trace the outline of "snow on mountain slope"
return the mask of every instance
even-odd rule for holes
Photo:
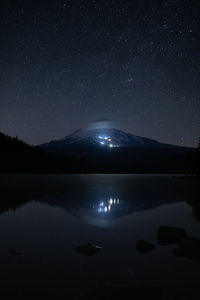
[[[149,138],[137,136],[130,133],[127,133],[117,128],[115,128],[113,123],[108,120],[101,120],[90,124],[90,125],[85,128],[81,128],[69,135],[64,138],[59,140],[55,140],[45,144],[39,146],[47,148],[53,146],[54,148],[59,147],[59,148],[63,147],[65,148],[68,146],[84,146],[88,147],[93,146],[98,146],[102,148],[116,148],[123,147],[144,148],[182,148],[182,147],[161,143],[155,140]]]
[[[157,147],[161,144],[160,143],[154,140],[133,135],[129,133],[127,133],[118,129],[112,128],[100,128],[96,129],[90,129],[88,130],[80,129],[72,134],[68,136],[67,136],[62,140],[59,141],[66,145],[76,145],[81,144],[94,145],[98,145],[104,147],[108,147],[112,148],[117,147]]]

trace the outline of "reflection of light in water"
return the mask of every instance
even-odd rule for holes
[[[103,202],[101,202],[99,203],[97,211],[100,213],[106,213],[111,211],[113,206],[120,203],[120,202],[119,198],[109,198],[107,202],[107,204],[106,204]]]

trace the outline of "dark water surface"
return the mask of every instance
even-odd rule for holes
[[[61,295],[65,295],[66,299],[96,299],[103,292],[101,299],[105,299],[109,289],[127,289],[141,287],[158,287],[161,291],[161,299],[200,299],[200,262],[187,258],[174,256],[172,252],[176,245],[163,246],[159,245],[156,235],[158,227],[162,225],[184,227],[189,236],[200,237],[200,216],[198,188],[199,182],[194,180],[182,179],[174,179],[169,175],[38,175],[0,175],[0,190],[1,194],[0,213],[0,292],[5,293],[10,300],[16,297],[31,299],[48,298],[61,299]],[[93,256],[88,256],[76,251],[76,247],[90,243],[104,247]],[[143,239],[155,244],[155,249],[145,254],[138,252],[136,245],[137,241]],[[129,295],[127,299],[142,299],[134,298]]]

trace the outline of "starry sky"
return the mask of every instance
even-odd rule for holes
[[[200,132],[200,0],[48,0],[1,0],[0,7],[0,130],[12,136],[16,136],[31,144],[38,144],[63,137],[97,119],[106,118],[116,122],[121,129],[139,136],[144,136],[168,143],[187,146],[196,146]]]

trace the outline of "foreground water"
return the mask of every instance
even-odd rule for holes
[[[127,289],[141,287],[155,287],[161,290],[161,299],[198,299],[200,295],[199,279],[200,275],[200,262],[187,258],[174,256],[172,252],[176,245],[160,246],[157,240],[157,228],[162,225],[184,227],[189,236],[200,237],[200,232],[198,194],[198,182],[186,179],[174,179],[169,175],[74,175],[70,176],[60,175],[42,175],[38,176],[12,175],[0,176],[1,201],[0,206],[0,283],[1,293],[6,293],[7,297],[27,297],[27,299],[51,298],[58,299],[63,295],[71,299],[100,298],[107,299],[109,289]],[[77,252],[76,247],[90,243],[103,247],[96,255],[90,256]],[[152,243],[156,246],[151,252],[144,254],[139,252],[136,248],[137,241],[142,239]],[[129,294],[127,299],[133,299]]]

